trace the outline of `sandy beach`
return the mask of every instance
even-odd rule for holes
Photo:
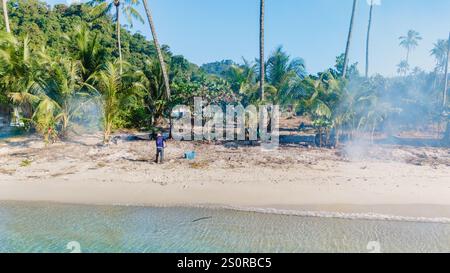
[[[166,163],[161,165],[153,163],[155,150],[153,141],[123,141],[107,146],[99,146],[99,137],[95,135],[76,137],[69,141],[46,146],[36,137],[9,139],[0,143],[0,201],[29,201],[83,204],[105,204],[167,206],[221,206],[244,209],[264,210],[268,212],[280,211],[354,213],[371,213],[411,217],[450,218],[450,156],[448,148],[425,148],[371,145],[359,149],[357,155],[347,149],[321,149],[296,146],[282,146],[277,151],[263,152],[259,147],[241,146],[233,144],[215,144],[183,142],[169,142],[166,151]],[[184,151],[196,151],[197,159],[190,161],[183,158]]]

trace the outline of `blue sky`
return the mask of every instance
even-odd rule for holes
[[[191,61],[200,65],[207,62],[225,59],[240,61],[242,57],[252,60],[258,56],[259,0],[147,0],[152,10],[161,43],[168,44],[175,54],[182,54]],[[314,73],[334,65],[335,57],[344,51],[353,0],[266,0],[266,55],[281,44],[292,57],[301,57],[305,59],[308,71]],[[435,63],[429,52],[438,38],[447,38],[450,30],[450,0],[381,0],[381,5],[374,7],[371,54],[371,73],[380,73],[387,76],[396,74],[396,66],[405,55],[404,49],[400,48],[398,37],[405,34],[410,28],[420,32],[423,38],[419,46],[412,54],[410,60],[411,66],[418,66],[430,71]],[[359,0],[350,59],[351,62],[359,62],[360,71],[364,71],[365,57],[365,39],[369,9],[368,0]],[[135,23],[134,29],[149,37],[150,33],[147,25]],[[48,4],[67,3],[72,0],[46,0]],[[138,9],[144,14],[142,6]]]

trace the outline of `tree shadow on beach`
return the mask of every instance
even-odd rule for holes
[[[433,147],[437,148],[444,147],[448,147],[444,141],[440,139],[420,138],[406,138],[394,137],[390,137],[388,138],[374,141],[377,144],[398,145],[402,146],[423,147]]]

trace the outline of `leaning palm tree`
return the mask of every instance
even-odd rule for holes
[[[369,19],[367,32],[366,43],[366,62],[365,73],[365,77],[368,78],[369,72],[369,58],[370,40],[371,29],[372,23],[373,9],[375,4],[374,0],[370,0],[370,4]]]
[[[399,37],[400,41],[400,46],[404,47],[406,50],[406,57],[405,61],[409,63],[409,60],[410,52],[418,46],[418,42],[423,39],[422,38],[418,32],[414,30],[409,30],[406,36],[403,36]]]
[[[260,98],[262,102],[265,98],[264,90],[265,78],[265,68],[264,47],[264,37],[265,31],[264,27],[265,19],[265,0],[261,0],[260,3],[260,32],[259,30],[260,38],[260,56],[259,60],[260,70],[260,87],[259,85],[260,93]]]
[[[95,6],[95,7],[92,13],[98,16],[99,15],[105,14],[111,10],[114,5],[115,9],[115,19],[116,25],[117,45],[120,63],[124,62],[123,61],[122,53],[121,34],[121,23],[120,16],[122,11],[126,17],[128,23],[132,26],[133,24],[133,19],[137,19],[143,23],[143,18],[135,8],[135,6],[139,5],[139,0],[124,0],[122,3],[121,0],[92,0],[88,3]],[[124,65],[120,64],[120,73],[124,72],[123,71],[123,66]],[[122,10],[119,9],[122,5]]]
[[[444,83],[443,98],[443,107],[444,113],[446,112],[447,108],[447,102],[448,82],[448,70],[450,54],[450,35],[449,33],[449,38],[447,42],[447,50],[445,66],[445,74],[444,78],[445,85]],[[446,130],[444,134],[444,138],[443,139],[444,143],[450,144],[450,119],[447,114],[447,123]]]
[[[345,54],[344,59],[344,65],[343,69],[342,78],[345,78],[346,76],[350,50],[352,33],[353,33],[354,20],[356,8],[358,0],[353,0],[352,12],[351,17],[349,31],[347,41]]]
[[[444,86],[443,95],[443,105],[444,109],[445,109],[447,105],[447,101],[448,83],[448,70],[450,54],[450,35],[449,33],[449,38],[447,41],[447,50],[445,56],[445,69],[444,82],[445,82]],[[446,129],[449,131],[450,131],[450,127]],[[450,126],[450,122],[448,126],[448,127]]]
[[[144,8],[146,13],[150,28],[153,38],[154,43],[157,53],[158,58],[161,68],[163,75],[164,83],[165,87],[165,91],[167,99],[170,99],[171,95],[169,80],[168,74],[166,69],[166,65],[163,56],[161,48],[159,44],[157,35],[155,27],[151,13],[147,0],[142,0],[144,5]]]
[[[2,0],[2,5],[4,18],[5,28],[6,26],[6,30],[9,34],[11,32],[10,27],[9,19],[8,14],[7,4],[7,0]]]

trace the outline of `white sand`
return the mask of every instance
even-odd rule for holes
[[[127,142],[105,148],[97,146],[98,138],[82,137],[78,142],[60,143],[44,148],[39,140],[20,140],[0,144],[0,201],[36,201],[91,204],[152,205],[172,206],[181,205],[214,205],[247,208],[286,209],[300,211],[318,211],[371,213],[423,217],[450,217],[450,164],[449,149],[427,148],[418,149],[399,147],[370,147],[365,152],[366,156],[358,160],[350,160],[339,151],[284,147],[275,152],[263,153],[258,147],[230,149],[220,145],[196,145],[192,143],[170,143],[166,153],[167,164],[159,165],[152,163],[154,152],[153,142]],[[194,150],[200,155],[195,161],[188,161],[181,158],[183,151]]]

